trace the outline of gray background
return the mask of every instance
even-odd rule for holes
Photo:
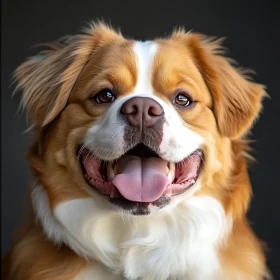
[[[205,33],[211,35],[228,37],[225,44],[230,50],[228,54],[245,66],[254,69],[258,74],[255,78],[259,82],[267,85],[269,94],[273,98],[265,101],[264,112],[253,131],[252,138],[257,140],[253,145],[258,162],[251,170],[251,178],[255,194],[249,214],[250,219],[255,230],[260,237],[267,241],[270,249],[269,256],[269,265],[275,275],[275,279],[280,279],[279,263],[280,255],[279,188],[279,156],[279,150],[278,139],[280,102],[279,81],[279,47],[280,39],[277,1],[233,1],[215,0],[209,1],[193,0],[179,1],[175,0],[169,1],[99,1],[89,0],[69,1],[10,0],[2,1],[2,51],[1,55],[2,73],[1,77],[2,151],[1,157],[2,213],[2,254],[6,252],[11,244],[13,230],[24,217],[26,192],[30,179],[27,162],[25,156],[29,141],[28,135],[22,133],[26,127],[24,117],[16,113],[20,96],[11,99],[12,89],[9,84],[12,72],[26,57],[35,53],[30,47],[38,43],[54,40],[64,35],[76,33],[91,20],[102,18],[121,28],[125,35],[142,39],[147,39],[168,34],[175,25],[184,25],[187,29]]]

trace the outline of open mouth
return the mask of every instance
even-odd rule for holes
[[[178,195],[186,191],[194,185],[199,175],[200,169],[202,162],[203,155],[201,150],[197,150],[182,161],[178,163],[169,162],[161,158],[152,150],[143,144],[139,144],[118,159],[113,161],[102,161],[98,159],[88,150],[83,150],[81,154],[81,162],[85,177],[89,185],[99,191],[100,193],[108,196],[110,201],[124,208],[130,208],[136,205],[146,207],[150,204],[161,208],[170,202],[172,196]]]

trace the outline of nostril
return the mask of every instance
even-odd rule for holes
[[[138,113],[138,108],[136,104],[128,104],[130,103],[126,104],[126,102],[122,107],[120,111],[123,114],[128,115],[132,114],[133,115]]]
[[[155,116],[153,117],[160,116],[161,116],[163,112],[162,108],[158,106],[151,106],[148,110],[148,115],[151,116]]]
[[[130,115],[131,114],[137,114],[139,110],[138,111],[138,106],[137,105],[133,105],[131,109]]]
[[[154,108],[152,107],[151,106],[148,110],[148,115],[151,116],[157,116],[157,115]]]

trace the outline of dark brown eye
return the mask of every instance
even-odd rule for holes
[[[111,90],[107,89],[105,89],[101,91],[96,95],[94,97],[95,101],[100,104],[105,103],[110,103],[114,102],[116,98],[114,94],[113,94]]]
[[[190,105],[191,105],[192,101],[191,100],[187,95],[181,93],[176,96],[174,101],[176,105],[177,105],[181,106],[186,107]]]

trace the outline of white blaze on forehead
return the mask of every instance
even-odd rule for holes
[[[158,45],[154,42],[150,41],[147,41],[143,42],[136,42],[133,47],[133,50],[136,56],[137,74],[137,82],[136,86],[134,90],[134,94],[141,95],[152,95],[153,93],[152,82],[152,69],[155,55],[158,49]]]

